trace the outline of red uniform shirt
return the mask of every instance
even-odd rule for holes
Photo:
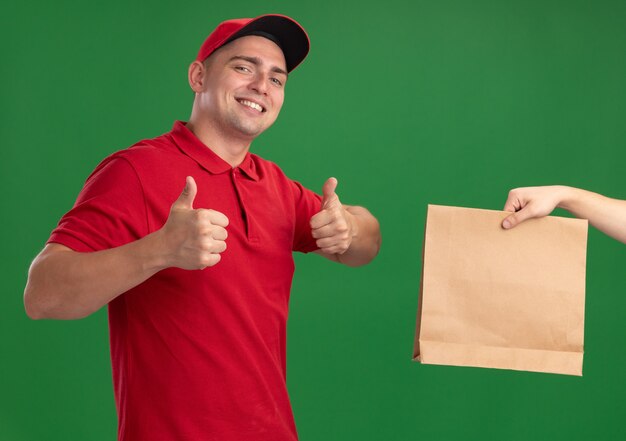
[[[317,248],[310,232],[309,219],[320,210],[320,197],[287,178],[275,164],[250,154],[234,169],[203,144],[180,122],[176,122],[172,131],[154,139],[143,141],[104,160],[89,177],[72,210],[62,218],[49,240],[80,252],[91,252],[119,246],[138,239],[161,228],[167,219],[171,205],[181,193],[187,175],[195,177],[198,189],[193,208],[210,208],[225,214],[229,218],[227,248],[218,264],[203,270],[189,271],[176,268],[165,269],[109,303],[110,340],[115,394],[119,419],[119,440],[130,441],[238,440],[271,441],[296,440],[297,436],[286,387],[286,324],[289,295],[294,268],[292,251],[309,252]]]

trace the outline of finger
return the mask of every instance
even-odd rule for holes
[[[328,224],[318,228],[312,229],[311,234],[312,232],[312,237],[316,239],[319,239],[327,237],[331,237],[335,234],[335,230],[332,225]]]
[[[329,254],[343,254],[350,248],[350,243],[345,241],[339,240],[334,240],[322,239],[324,240],[317,241],[319,249],[323,252]]]
[[[193,209],[193,205],[197,192],[197,186],[193,177],[187,175],[186,179],[186,183],[184,188],[178,199],[174,202],[173,206],[180,208],[189,209]]]
[[[226,250],[227,246],[226,242],[221,240],[216,240],[208,237],[204,237],[199,243],[199,247],[203,252],[214,253],[220,253]]]
[[[209,254],[207,255],[201,259],[201,264],[199,269],[204,269],[204,268],[213,266],[220,262],[221,258],[221,254]]]
[[[514,212],[522,208],[522,204],[519,198],[514,192],[515,191],[511,191],[509,194],[503,210],[506,211]]]
[[[327,254],[343,254],[349,249],[345,246],[340,245],[336,245],[334,246],[323,248],[321,248],[321,251]]]
[[[216,226],[212,229],[211,233],[211,237],[216,240],[220,240],[223,241],[227,239],[228,235],[227,231],[224,227]]]
[[[334,219],[333,213],[323,210],[313,216],[310,221],[310,225],[312,229],[317,229],[327,225],[331,223]]]
[[[224,252],[227,248],[227,245],[225,241],[218,240],[213,242],[212,253],[217,254]]]
[[[501,226],[505,229],[509,229],[514,227],[520,223],[532,217],[531,212],[529,209],[526,208],[512,214],[504,219]]]
[[[208,211],[207,209],[208,215],[208,220],[214,225],[216,225],[225,228],[229,225],[229,220],[227,216],[220,212],[215,210],[209,209]]]
[[[332,247],[339,246],[342,241],[338,238],[333,236],[331,237],[322,238],[317,240],[316,241],[316,245],[321,249],[326,249]]]
[[[338,197],[335,192],[338,182],[336,178],[332,177],[328,178],[323,186],[322,191],[323,198],[322,199],[322,208],[326,208],[332,204],[333,202],[338,201]]]

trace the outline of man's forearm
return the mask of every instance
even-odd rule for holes
[[[32,318],[76,319],[84,317],[94,312],[118,296],[141,283],[162,269],[172,267],[190,270],[202,269],[218,264],[226,247],[228,218],[222,213],[209,209],[193,209],[193,202],[198,189],[193,177],[187,177],[184,189],[172,206],[166,223],[161,229],[134,242],[112,249],[88,253],[80,253],[58,244],[50,244],[38,255],[31,266],[24,296],[26,312]]]
[[[85,317],[96,311],[119,295],[143,282],[164,267],[165,260],[159,252],[159,231],[131,243],[112,249],[95,252],[80,253],[58,244],[49,244],[36,258],[31,266],[24,296],[24,301],[27,314],[34,319],[50,318],[55,319],[76,319]]]

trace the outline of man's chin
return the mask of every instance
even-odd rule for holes
[[[255,138],[264,132],[270,126],[239,124],[235,129],[243,136],[251,138]]]

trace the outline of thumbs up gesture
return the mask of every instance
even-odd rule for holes
[[[324,183],[322,191],[323,196],[321,210],[311,218],[310,223],[312,230],[312,235],[316,240],[317,245],[321,251],[327,254],[343,254],[348,250],[356,233],[352,216],[342,205],[335,191],[338,183],[336,178],[331,177]]]
[[[169,216],[161,231],[164,239],[166,259],[169,267],[176,267],[189,270],[196,269],[202,269],[217,264],[221,258],[220,254],[226,249],[227,227],[229,222],[227,217],[222,213],[209,209],[194,209],[193,205],[197,192],[196,181],[189,175],[186,179],[186,185],[177,200],[172,204]]]

